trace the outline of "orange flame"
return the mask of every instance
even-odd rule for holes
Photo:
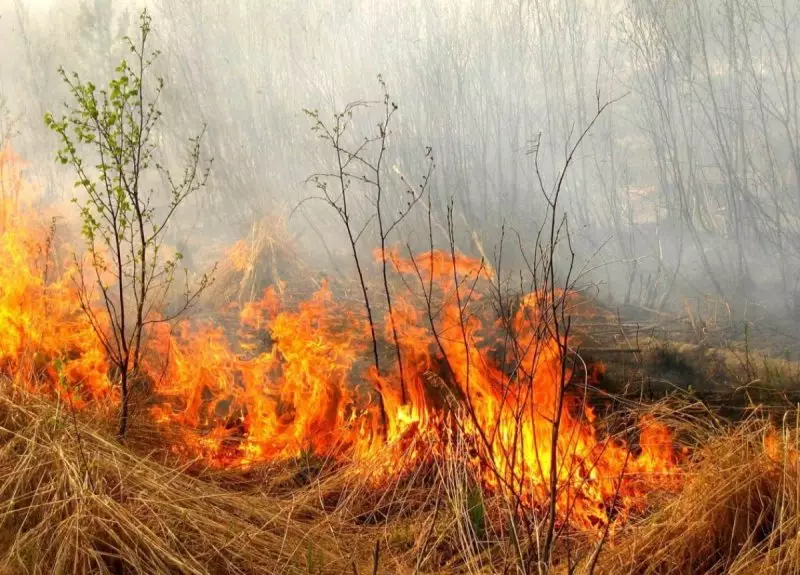
[[[51,390],[81,408],[88,400],[106,398],[113,395],[104,351],[81,308],[73,288],[75,268],[55,269],[52,260],[53,238],[47,227],[36,223],[37,217],[28,206],[21,203],[19,192],[22,186],[19,174],[19,159],[7,148],[0,155],[0,173],[5,179],[1,182],[3,194],[0,198],[0,262],[0,338],[0,371],[13,375],[18,384],[30,390]]]
[[[359,307],[336,302],[327,284],[295,309],[287,309],[273,288],[266,289],[263,298],[242,307],[237,330],[240,340],[251,341],[254,332],[265,336],[260,353],[252,342],[237,353],[220,327],[183,324],[178,337],[161,340],[162,356],[169,347],[173,353],[158,391],[171,400],[155,409],[158,420],[178,424],[186,433],[185,445],[221,466],[295,457],[308,448],[316,454],[350,456],[366,471],[386,477],[411,469],[427,457],[448,456],[454,432],[472,445],[474,469],[489,488],[519,494],[527,505],[537,505],[548,500],[555,473],[558,507],[564,519],[586,527],[606,524],[611,518],[611,502],[617,500],[617,517],[643,507],[646,491],[669,484],[678,465],[669,430],[654,420],[642,420],[638,450],[618,439],[599,437],[593,425],[595,414],[579,395],[559,391],[570,379],[558,342],[537,324],[544,295],[535,293],[523,298],[512,320],[512,344],[501,336],[497,322],[489,322],[473,311],[481,302],[474,284],[489,277],[479,260],[435,251],[406,260],[392,253],[392,263],[399,273],[416,275],[423,285],[435,285],[437,314],[432,324],[409,297],[394,297],[393,314],[401,352],[406,402],[401,402],[399,365],[379,374],[368,361],[370,329]],[[387,426],[381,429],[382,417],[372,388],[380,390]],[[385,342],[394,342],[389,315],[383,322]],[[512,347],[503,367],[497,352]],[[468,303],[455,297],[457,283]]]
[[[585,528],[598,527],[643,508],[648,491],[674,484],[677,460],[669,429],[651,419],[640,421],[639,448],[619,438],[601,436],[595,427],[595,415],[567,365],[567,343],[553,334],[548,314],[556,294],[534,293],[523,296],[505,322],[494,319],[480,293],[492,274],[481,262],[462,255],[435,251],[404,259],[394,250],[388,256],[394,272],[423,291],[393,296],[392,316],[383,317],[381,345],[385,362],[379,371],[370,362],[370,328],[360,304],[337,300],[326,283],[310,299],[294,304],[283,300],[284,289],[267,288],[261,299],[220,313],[220,321],[157,325],[150,336],[143,363],[154,394],[153,420],[181,431],[183,441],[175,449],[222,467],[297,457],[303,451],[346,458],[377,480],[408,471],[432,458],[455,456],[455,438],[469,446],[469,466],[487,489],[518,496],[526,506],[541,506],[551,499],[552,486],[560,519]],[[46,278],[41,269],[48,260],[46,235],[11,216],[0,236],[0,255],[7,264],[0,271],[0,369],[30,389],[67,394],[78,408],[93,400],[116,399],[102,349],[72,287],[75,269],[62,269],[56,278]],[[403,364],[387,361],[395,344],[393,322]],[[237,243],[232,253],[243,256],[233,264],[243,264],[246,248]]]

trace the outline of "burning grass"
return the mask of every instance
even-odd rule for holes
[[[434,251],[403,257],[395,250],[388,254],[398,282],[410,287],[395,291],[393,312],[373,309],[384,345],[396,345],[398,362],[368,365],[373,316],[365,317],[363,306],[336,297],[332,287],[324,283],[308,298],[293,301],[280,286],[270,285],[258,299],[225,307],[207,319],[168,324],[153,319],[143,351],[142,369],[133,383],[142,400],[143,422],[163,431],[174,454],[219,468],[243,467],[288,461],[304,453],[352,464],[373,486],[414,473],[418,467],[459,456],[480,488],[514,501],[512,515],[543,512],[550,517],[551,532],[557,522],[594,532],[641,510],[649,491],[674,488],[678,461],[669,429],[652,419],[639,421],[638,430],[627,435],[600,432],[586,397],[586,379],[577,369],[565,335],[553,334],[553,310],[574,298],[567,293],[539,289],[520,296],[500,314],[493,313],[490,296],[493,276],[482,262],[456,252]],[[57,266],[59,250],[51,229],[41,233],[21,211],[0,237],[0,254],[8,264],[0,273],[0,368],[20,389],[56,397],[69,407],[99,414],[120,402],[113,371],[94,332],[103,331],[102,313],[86,314],[91,298],[76,294],[82,271],[79,265]],[[272,242],[260,241],[249,250],[236,243],[233,254],[272,252]]]
[[[590,402],[591,374],[558,321],[582,303],[573,292],[537,287],[506,299],[485,263],[456,252],[380,253],[390,263],[395,283],[392,312],[375,305],[374,317],[322,281],[309,297],[295,297],[278,277],[275,238],[254,231],[251,243],[237,243],[229,253],[231,279],[224,309],[174,325],[153,322],[135,384],[135,413],[125,445],[112,438],[113,414],[121,401],[108,363],[74,287],[81,268],[68,264],[52,231],[19,210],[17,197],[5,212],[0,243],[0,353],[0,572],[149,573],[533,572],[546,570],[661,573],[751,571],[764,567],[782,572],[795,565],[797,460],[794,433],[770,431],[768,420],[754,418],[736,426],[708,426],[713,417],[687,418],[683,407],[633,405],[601,419]],[[370,331],[377,325],[383,357],[397,357],[393,363],[369,362]],[[265,260],[274,268],[270,280],[257,275]],[[677,446],[674,431],[691,450]]]
[[[0,392],[0,571],[10,573],[472,573],[523,572],[515,546],[527,546],[510,532],[505,503],[498,496],[481,489],[463,463],[470,453],[457,451],[412,475],[375,487],[350,463],[307,455],[278,466],[237,469],[207,469],[197,462],[187,467],[163,452],[163,437],[155,430],[135,435],[126,446],[113,439],[113,425],[71,414],[64,406],[23,393],[5,381]],[[625,527],[612,535],[598,556],[596,573],[789,573],[798,569],[798,449],[795,419],[780,432],[767,418],[756,415],[737,425],[685,415],[687,408],[663,405],[647,408],[666,414],[696,450],[683,469],[684,486],[677,494],[652,494],[650,511],[632,518]],[[598,536],[567,529],[558,537],[550,568],[555,572],[587,572],[597,548]]]
[[[685,468],[686,482],[680,493],[643,521],[630,526],[606,551],[599,567],[599,572],[616,573],[676,574],[683,573],[796,573],[800,568],[800,471],[798,455],[798,427],[800,412],[788,412],[781,432],[764,416],[752,415],[740,424],[713,429],[698,434],[699,444],[692,464]]]

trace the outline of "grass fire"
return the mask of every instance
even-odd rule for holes
[[[119,61],[93,69],[69,58],[53,71],[55,102],[43,97],[35,144],[19,129],[13,98],[0,104],[0,573],[643,573],[800,573],[800,369],[796,361],[791,257],[765,263],[765,252],[795,249],[790,187],[767,127],[768,116],[796,126],[795,113],[744,89],[756,81],[787,96],[765,76],[752,73],[749,53],[727,59],[703,43],[708,86],[702,90],[678,73],[698,38],[679,41],[679,16],[659,13],[656,2],[628,2],[618,30],[631,67],[620,73],[637,88],[635,97],[602,80],[562,79],[559,95],[543,85],[548,130],[566,129],[563,139],[537,131],[523,143],[517,125],[541,120],[501,83],[514,84],[561,52],[550,26],[566,27],[550,3],[487,20],[488,29],[516,20],[536,31],[542,58],[517,72],[485,62],[496,113],[518,118],[496,148],[467,142],[468,125],[453,139],[419,137],[428,128],[436,135],[445,116],[412,100],[410,119],[390,86],[409,75],[393,65],[372,84],[373,99],[343,99],[336,81],[331,103],[309,97],[289,112],[306,126],[293,176],[278,175],[280,159],[234,122],[236,89],[205,107],[216,83],[197,93],[196,115],[187,115],[179,84],[195,82],[194,67],[219,66],[202,48],[183,54],[169,35],[215,19],[166,0],[123,14],[104,1],[81,5],[77,22],[119,22]],[[737,121],[719,106],[711,57],[762,110]],[[659,68],[684,79],[692,110],[674,111],[646,71]],[[300,189],[298,198],[259,200],[251,189],[259,172],[264,184]],[[767,154],[728,146],[758,119]],[[750,0],[724,0],[733,34],[762,29],[736,11]],[[32,14],[55,9],[42,3],[33,13],[16,4],[14,32],[29,39]],[[464,93],[491,94],[483,83],[439,88],[465,107]],[[578,109],[564,103],[566,81],[592,91]],[[705,175],[692,146],[717,163],[724,185]],[[297,146],[288,124],[265,123],[279,143]],[[700,32],[715,30],[706,9],[690,2]],[[654,157],[641,160],[648,129],[671,135],[653,141]],[[613,39],[582,23],[596,50]],[[351,41],[337,23],[332,46],[348,51]],[[656,66],[652,45],[679,54]],[[648,126],[616,128],[613,120],[633,116]],[[750,274],[761,257],[765,286],[755,286]],[[767,35],[771,21],[787,15],[758,12]],[[479,133],[490,134],[490,115],[478,114]],[[607,204],[590,194],[586,182],[606,190]],[[496,50],[523,50],[502,34]],[[470,79],[483,54],[464,59]],[[209,42],[226,28],[209,26],[201,42]],[[698,140],[686,131],[693,120],[706,135]],[[425,82],[418,99],[441,97]],[[575,121],[555,121],[560,105]],[[722,126],[741,122],[739,136]]]

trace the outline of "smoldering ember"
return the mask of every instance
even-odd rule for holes
[[[789,0],[419,1],[0,0],[0,419],[0,573],[692,574],[800,573],[800,5]]]

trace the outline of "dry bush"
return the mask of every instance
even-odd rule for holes
[[[273,286],[282,291],[284,283],[291,282],[294,287],[299,284],[308,279],[312,274],[296,248],[296,237],[287,229],[285,219],[267,216],[253,223],[246,237],[238,241],[228,248],[219,263],[215,277],[215,284],[210,288],[207,300],[217,305],[221,303],[252,301],[261,297],[263,290],[269,286]]]

